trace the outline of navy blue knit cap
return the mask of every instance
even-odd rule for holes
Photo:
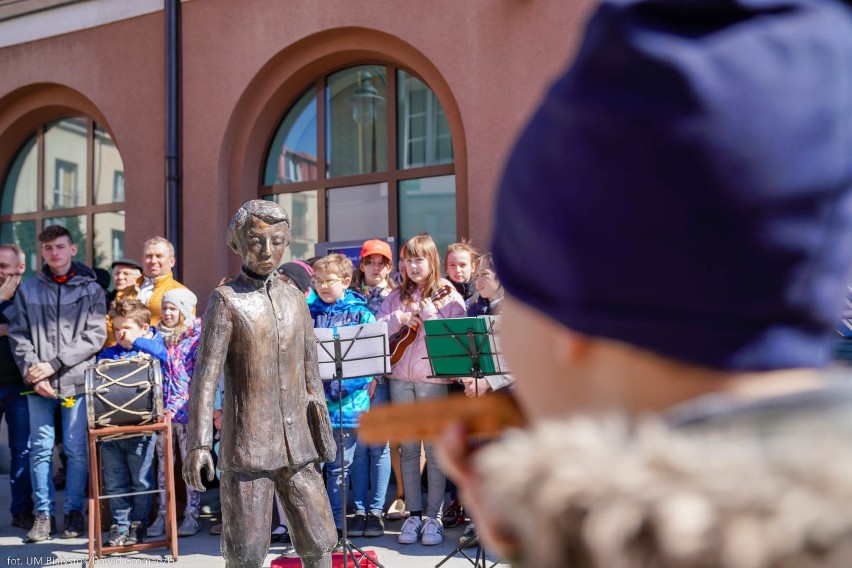
[[[579,333],[622,341],[673,359],[718,369],[759,370],[818,366],[827,360],[825,345],[839,312],[852,259],[852,9],[835,0],[615,0],[602,3],[591,19],[575,62],[553,86],[519,140],[506,167],[497,203],[492,250],[501,281],[513,296]]]

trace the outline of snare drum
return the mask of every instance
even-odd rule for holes
[[[162,379],[159,360],[143,355],[117,360],[104,359],[85,370],[85,381],[88,424],[90,429],[117,426],[142,425],[160,421],[163,415]]]

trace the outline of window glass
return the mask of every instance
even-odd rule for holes
[[[453,163],[453,151],[451,137],[445,113],[437,98],[429,87],[413,75],[400,70],[397,75],[398,79],[397,99],[398,111],[397,131],[399,167],[403,169]]]
[[[94,175],[93,184],[95,204],[111,203],[124,201],[124,169],[123,162],[116,146],[109,134],[102,128],[96,125],[94,131]]]
[[[326,92],[327,136],[326,144],[328,177],[336,177],[387,171],[387,91],[386,70],[384,66],[359,66],[334,73],[328,77]]]
[[[39,251],[36,245],[36,234],[35,221],[19,221],[0,224],[0,242],[5,243],[15,243],[23,249],[26,259],[26,270],[24,274],[24,279],[31,277],[40,269],[41,265],[40,249]]]
[[[280,194],[265,197],[265,199],[274,201],[283,207],[289,214],[291,221],[291,242],[285,254],[285,262],[292,260],[306,260],[313,257],[318,233],[318,216],[317,191],[311,190],[300,192]]]
[[[286,115],[273,140],[267,159],[264,180],[264,185],[275,185],[317,179],[318,175],[317,168],[317,107],[315,89],[310,88],[297,102]]]
[[[88,239],[86,224],[86,215],[75,215],[77,216],[57,217],[49,217],[44,220],[44,227],[55,225],[60,225],[68,229],[71,234],[72,240],[78,247],[77,253],[73,260],[82,263],[86,263],[86,254]]]
[[[112,184],[113,192],[113,202],[123,202],[125,199],[125,179],[123,171],[114,171],[113,178],[113,186]]]
[[[400,239],[402,243],[419,233],[428,232],[435,241],[441,253],[456,240],[456,208],[455,175],[415,179],[399,181],[399,217]]]
[[[125,190],[123,161],[114,142],[106,130],[85,117],[71,117],[41,126],[22,147],[6,174],[0,204],[0,229],[4,242],[17,242],[27,253],[28,276],[41,267],[40,247],[36,244],[36,235],[50,224],[61,224],[70,230],[78,248],[75,260],[97,267],[108,267],[113,259],[124,256],[124,237],[125,217],[123,208]],[[43,170],[39,176],[39,155],[44,159]],[[89,164],[94,164],[90,176],[88,172]],[[43,196],[44,203],[39,203],[38,196]],[[92,210],[97,205],[97,214]]]
[[[2,203],[0,203],[0,214],[27,213],[36,211],[37,205],[38,172],[37,143],[37,136],[32,136],[18,153],[7,175],[3,190]]]
[[[327,197],[328,241],[342,241],[387,235],[389,230],[388,215],[388,186],[386,182],[375,184],[338,188],[328,190]]]
[[[422,231],[429,231],[443,247],[456,240],[456,199],[453,145],[446,114],[434,92],[419,78],[392,65],[368,64],[339,70],[317,79],[285,114],[273,135],[264,164],[262,197],[280,202],[293,216],[294,232],[292,258],[307,258],[313,255],[313,248],[317,241],[353,241],[389,236],[402,240]],[[278,194],[286,183],[298,183],[309,191]],[[392,78],[395,89],[388,90],[388,77]],[[318,165],[319,152],[323,153],[324,164]]]
[[[117,212],[99,213],[94,215],[93,250],[93,266],[109,269],[112,262],[125,257],[124,239],[125,235],[125,215],[123,210]]]
[[[53,210],[58,209],[81,207],[86,205],[87,168],[87,125],[84,119],[69,118],[49,125],[44,134],[44,208]]]

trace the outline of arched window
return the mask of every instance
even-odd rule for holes
[[[390,65],[361,65],[340,70],[320,78],[304,92],[285,114],[270,144],[262,180],[261,197],[279,202],[291,214],[293,238],[290,251],[292,258],[303,259],[312,257],[316,242],[343,242],[390,236],[403,241],[418,233],[429,232],[442,248],[456,239],[456,190],[453,146],[445,113],[433,91],[414,74]]]
[[[6,175],[0,200],[0,243],[14,242],[22,247],[27,256],[27,277],[40,269],[42,262],[36,239],[38,233],[49,225],[60,224],[68,228],[78,246],[77,260],[89,265],[108,268],[112,261],[124,256],[125,219],[124,214],[124,168],[120,154],[109,134],[92,120],[81,117],[69,117],[44,125],[22,145]]]

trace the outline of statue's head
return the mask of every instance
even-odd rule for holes
[[[241,256],[244,266],[253,272],[265,276],[275,271],[280,264],[291,237],[289,216],[285,210],[275,202],[264,200],[252,200],[245,203],[236,213],[232,219],[227,232],[227,244],[235,252]]]

